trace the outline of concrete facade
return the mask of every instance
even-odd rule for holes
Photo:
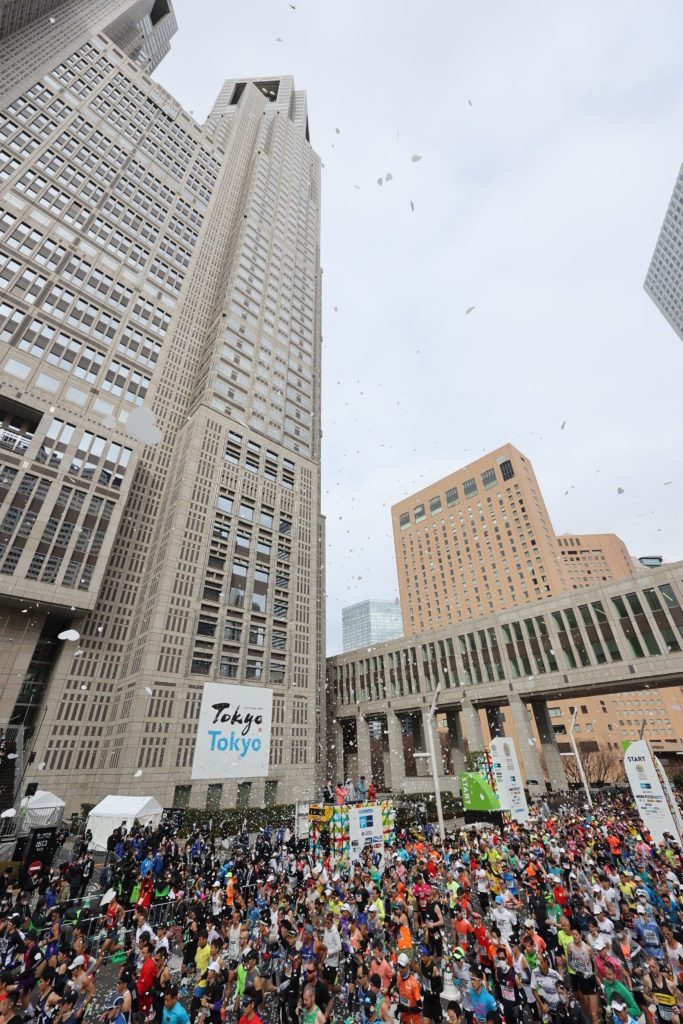
[[[674,563],[622,581],[610,582],[495,615],[485,616],[471,624],[447,627],[328,659],[327,679],[331,714],[337,737],[329,772],[336,777],[363,770],[375,777],[379,786],[414,793],[432,788],[427,760],[414,758],[414,752],[426,752],[423,715],[429,710],[435,689],[440,686],[437,721],[445,740],[441,740],[443,787],[456,789],[458,768],[451,752],[456,748],[460,764],[468,752],[482,749],[499,721],[496,710],[506,710],[504,732],[516,741],[519,758],[531,792],[545,792],[544,774],[553,790],[565,787],[564,767],[550,709],[560,698],[574,703],[589,698],[637,693],[646,701],[649,694],[669,687],[679,700],[683,681],[683,563]],[[367,761],[352,740],[359,722],[362,735],[376,722],[374,747],[382,746],[386,755],[383,761],[371,747]],[[619,746],[628,733],[615,722],[609,722],[610,734]],[[666,754],[682,742],[678,738],[652,745]]]
[[[681,340],[683,340],[683,166],[682,164],[664,219],[644,284],[644,289]]]
[[[175,24],[171,7],[160,0],[63,0],[50,16],[26,21],[0,43],[0,75],[3,196],[0,200],[0,662],[5,666],[3,718],[25,724],[35,764],[43,763],[69,810],[115,792],[152,793],[164,804],[232,806],[237,799],[263,804],[311,797],[324,753],[309,737],[324,734],[324,525],[320,510],[320,162],[309,141],[306,98],[289,77],[226,81],[205,124],[199,125],[147,74],[167,49]],[[192,783],[190,775],[202,689],[206,679],[271,687],[274,694],[269,778]],[[81,634],[77,643],[56,641],[57,632],[71,625]],[[141,408],[152,426],[128,423]],[[35,765],[24,781],[41,781]]]

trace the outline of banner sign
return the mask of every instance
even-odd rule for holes
[[[477,772],[463,772],[459,774],[460,792],[464,810],[483,811],[500,810],[501,806],[497,796],[488,782]]]
[[[510,738],[503,737],[492,739],[489,745],[493,774],[496,785],[496,790],[501,808],[508,811],[513,819],[521,823],[526,823],[529,818],[529,811],[514,743]]]
[[[624,755],[624,768],[633,795],[637,810],[646,827],[650,832],[655,843],[659,843],[664,837],[665,831],[678,840],[678,830],[669,805],[668,799],[660,779],[647,740],[640,740],[630,744]]]
[[[368,847],[372,848],[374,865],[382,871],[384,864],[384,828],[381,804],[349,805],[349,858],[352,863],[358,860],[364,849]]]
[[[660,760],[657,756],[654,756],[654,763],[668,802],[677,830],[679,836],[683,838],[683,819],[677,799],[668,777]]]
[[[268,776],[272,712],[272,689],[208,682],[204,684],[191,779],[249,778]]]

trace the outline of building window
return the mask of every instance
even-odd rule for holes
[[[414,514],[415,522],[418,523],[425,519],[425,512],[424,505],[420,504],[414,508]]]
[[[209,784],[207,791],[206,804],[206,809],[209,810],[214,811],[219,809],[221,804],[222,792],[223,787],[221,783],[217,783],[213,784]]]
[[[278,784],[277,780],[268,780],[265,782],[264,793],[264,801],[265,807],[273,807],[277,802],[277,790]]]
[[[457,487],[454,487],[447,490],[445,495],[448,507],[451,507],[457,503],[459,499]]]
[[[506,481],[512,479],[515,475],[513,466],[510,460],[504,460],[500,465],[501,472],[503,480]]]
[[[247,781],[239,783],[237,789],[236,808],[241,810],[246,809],[250,806],[251,789],[252,785],[251,781]]]
[[[176,785],[174,789],[173,804],[173,808],[182,809],[189,808],[191,795],[191,785]]]
[[[407,529],[410,525],[410,514],[406,512],[407,513],[401,513],[399,519],[399,525],[401,530]]]
[[[464,482],[463,487],[464,496],[467,498],[477,494],[478,490],[476,481],[474,478],[470,478],[470,479]]]
[[[497,480],[496,476],[495,469],[491,468],[483,472],[481,476],[482,478],[482,484],[484,488],[488,488],[497,484]]]
[[[436,496],[430,500],[429,505],[431,515],[437,514],[442,510],[442,505],[440,497]]]

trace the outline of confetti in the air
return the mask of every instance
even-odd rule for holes
[[[422,156],[418,154],[413,154],[411,158],[411,162],[419,162],[422,158]]]
[[[564,430],[566,425],[566,420],[564,420],[561,425],[561,430]]]
[[[377,179],[377,184],[381,187],[383,184],[383,178],[381,177]]]
[[[134,772],[134,777],[137,778],[141,777],[143,773],[142,774],[142,769],[137,769],[135,773]]]
[[[0,815],[1,818],[11,818],[17,815],[16,808],[10,807],[2,812]]]
[[[388,182],[392,180],[393,180],[393,175],[390,171],[385,176],[385,181]]]
[[[624,493],[624,489],[623,488],[619,486],[617,489],[617,493],[619,494],[623,494]]]
[[[38,771],[42,771],[45,770],[46,766],[46,762],[44,761],[39,763],[38,767]]]
[[[63,640],[70,641],[74,642],[80,640],[80,633],[74,629],[67,629],[58,634],[58,639]]]
[[[473,305],[466,309],[465,314],[468,315],[477,307]]]
[[[153,690],[149,687],[147,686],[144,688],[147,695],[152,696],[153,694]]]

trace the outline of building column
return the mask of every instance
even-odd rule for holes
[[[386,713],[389,753],[389,766],[387,784],[394,793],[400,793],[403,789],[406,776],[402,729],[400,721],[396,713],[389,709]]]
[[[484,750],[485,746],[479,713],[470,700],[464,697],[461,703],[462,713],[461,721],[463,725],[463,729],[465,741],[466,753],[470,754],[476,752],[480,752]]]
[[[502,737],[505,731],[504,724],[504,720],[501,709],[498,706],[493,708],[486,708],[486,715],[489,732],[491,739]]]
[[[359,713],[356,718],[357,767],[357,779],[364,775],[369,785],[371,773],[369,725],[364,713]]]
[[[334,721],[334,748],[328,761],[331,780],[335,783],[339,781],[343,781],[344,765],[344,733],[340,721]]]
[[[511,692],[509,696],[510,717],[517,741],[521,765],[524,772],[527,788],[532,798],[546,793],[544,773],[535,739],[532,732],[529,712],[526,706],[517,693]]]
[[[449,709],[446,713],[447,724],[450,738],[451,756],[453,764],[453,768],[456,779],[460,772],[465,771],[465,747],[460,716],[460,712],[454,709]]]
[[[551,790],[556,791],[566,790],[568,786],[564,766],[550,718],[546,701],[533,701],[532,706],[534,717],[540,740]]]

